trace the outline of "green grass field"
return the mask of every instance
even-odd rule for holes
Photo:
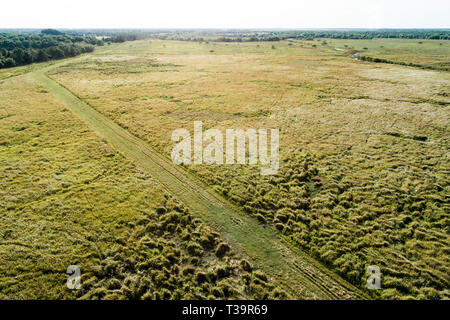
[[[7,263],[1,266],[0,297],[5,298],[213,298],[355,298],[438,299],[449,298],[448,172],[450,80],[449,72],[356,60],[347,51],[353,50],[392,61],[447,68],[450,49],[448,41],[406,40],[323,40],[303,41],[228,43],[145,40],[110,45],[78,58],[0,71],[0,164],[2,168],[2,213],[0,255]],[[202,120],[205,128],[280,128],[281,167],[277,176],[261,177],[257,166],[218,166],[194,165],[182,169],[170,163],[171,132],[179,127],[192,131],[194,120]],[[65,268],[70,264],[81,264],[86,271],[83,290],[75,294],[65,288]],[[368,265],[379,265],[383,275],[381,291],[368,291],[365,287]],[[214,255],[224,240],[233,248],[225,257]],[[251,271],[243,259],[249,260],[257,271]]]
[[[0,144],[1,190],[0,256],[2,263],[0,269],[0,299],[136,299],[281,298],[288,296],[268,280],[266,275],[255,268],[207,226],[179,202],[166,193],[165,189],[146,172],[121,155],[116,145],[110,146],[108,140],[102,139],[88,126],[72,113],[72,105],[44,86],[29,75],[11,78],[2,84],[1,103],[2,107]],[[78,265],[82,271],[82,290],[69,291],[66,286],[66,270],[69,265]]]
[[[414,39],[383,39],[361,40],[346,40],[326,39],[327,45],[333,48],[338,48],[358,51],[362,55],[371,57],[384,59],[398,63],[413,63],[424,67],[428,67],[450,71],[450,60],[449,55],[450,49],[450,45],[449,41]]]

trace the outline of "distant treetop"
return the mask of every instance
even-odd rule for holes
[[[61,35],[65,34],[57,30],[53,29],[45,29],[41,30],[42,35],[43,34],[54,35]]]

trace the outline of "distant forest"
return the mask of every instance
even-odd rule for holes
[[[293,30],[289,31],[251,31],[245,30],[217,31],[219,30],[187,31],[158,32],[149,36],[161,39],[199,41],[240,42],[267,41],[277,41],[290,39],[313,40],[317,38],[346,39],[371,39],[380,38],[419,39],[442,40],[450,40],[450,30],[403,29],[393,30],[339,30],[329,31],[325,30],[317,31]]]
[[[288,39],[307,39],[322,38],[345,39],[363,39],[386,38],[413,39],[450,40],[450,29],[345,29],[327,30],[329,29],[315,30],[281,30],[221,29],[91,29],[89,30],[69,30],[66,32],[77,34],[77,33],[92,34],[105,37],[105,41],[118,42],[125,41],[132,39],[156,38],[178,40],[189,40],[196,41],[200,38],[208,39],[212,41],[216,41],[220,39],[227,41],[276,41]]]
[[[70,35],[51,29],[47,29],[37,33],[18,33],[14,32],[6,33],[0,33],[0,68],[5,68],[29,64],[35,62],[41,62],[69,57],[73,57],[83,53],[94,51],[94,46],[99,45],[103,45],[103,41],[97,39],[92,35],[85,36],[81,35]]]
[[[109,29],[111,30],[94,29],[92,30],[71,30],[75,33],[80,32],[95,34],[97,36],[103,36],[105,41],[112,42],[119,42],[149,38],[168,40],[195,41],[245,42],[258,41],[277,41],[289,39],[293,39],[312,40],[318,38],[347,39],[367,39],[384,38],[446,40],[450,40],[450,29],[387,29],[365,30],[361,29],[343,30],[244,30],[198,29],[161,29],[145,30]]]

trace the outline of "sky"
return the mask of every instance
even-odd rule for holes
[[[122,0],[17,0],[15,1],[2,1],[0,16],[0,28],[261,28],[407,28],[450,28],[450,0],[312,0],[308,1],[300,0],[165,0],[154,1]]]

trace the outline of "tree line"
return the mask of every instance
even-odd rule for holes
[[[366,56],[363,55],[358,57],[359,60],[377,63],[395,64],[399,65],[415,67],[427,70],[437,70],[450,71],[450,66],[444,64],[428,65],[409,62],[409,63],[406,62],[390,60],[382,58]]]
[[[35,62],[40,62],[76,56],[83,53],[91,52],[94,50],[94,46],[103,45],[104,41],[97,39],[91,35],[87,36],[81,35],[70,35],[51,29],[46,29],[38,33],[0,33],[0,68],[6,68],[25,65]]]
[[[205,29],[201,30],[193,29],[126,29],[104,30],[100,29],[84,30],[68,30],[67,33],[76,35],[83,34],[87,34],[101,36],[105,42],[121,42],[145,39],[175,40],[182,41],[194,41],[198,42],[207,41],[232,42],[280,41],[289,39],[312,40],[320,38],[345,39],[374,39],[378,38],[399,39],[418,39],[441,40],[450,40],[450,29],[384,29],[366,30],[362,29],[334,30],[256,30],[246,29],[236,30],[214,29]]]
[[[160,32],[149,34],[149,37],[154,38],[171,40],[192,41],[208,41],[231,42],[277,41],[289,39],[312,40],[319,38],[346,39],[373,39],[378,38],[419,39],[442,40],[450,40],[450,31],[445,29],[423,30],[425,29],[387,29],[385,30],[354,30],[346,31],[342,30],[326,31],[313,31],[301,30],[279,31],[249,31],[242,30],[228,31],[212,30],[197,32],[199,31],[176,31]]]

